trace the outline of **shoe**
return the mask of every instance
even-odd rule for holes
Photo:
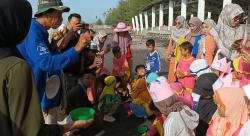
[[[109,122],[113,122],[117,120],[113,117],[114,116],[109,115],[104,115],[104,116],[103,120]]]

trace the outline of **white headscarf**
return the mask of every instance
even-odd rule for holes
[[[176,42],[181,38],[184,38],[187,33],[188,29],[187,28],[187,24],[185,18],[183,16],[179,16],[174,20],[178,20],[180,23],[181,26],[178,30],[175,26],[172,28],[172,32],[171,36],[175,43]]]
[[[239,25],[235,27],[231,27],[230,25],[230,21],[235,17],[245,12],[243,10],[239,5],[235,4],[227,4],[223,9],[219,17],[218,24],[217,23],[218,33],[218,38],[215,38],[216,41],[218,46],[222,51],[221,53],[231,60],[238,56],[238,54],[236,50],[231,50],[231,47],[234,42],[239,39],[243,39],[243,41],[247,41],[247,33],[245,25],[239,24]]]

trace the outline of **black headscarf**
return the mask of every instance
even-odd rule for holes
[[[201,99],[199,100],[198,111],[200,118],[201,119],[206,122],[208,123],[211,119],[214,113],[217,109],[217,105],[214,103],[213,96],[214,92],[212,86],[214,83],[218,78],[218,77],[216,74],[212,73],[205,73],[207,74],[202,74],[197,80],[195,86],[193,90],[194,93],[201,95]],[[212,99],[203,99],[204,97],[208,97],[208,96]]]
[[[31,6],[28,1],[24,0],[1,0],[0,3],[0,57],[4,57],[3,54],[9,53],[11,49],[15,49],[15,46],[23,40],[27,34],[29,30],[32,16],[32,10]]]

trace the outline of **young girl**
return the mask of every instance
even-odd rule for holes
[[[233,60],[234,72],[234,78],[238,79],[240,82],[240,87],[244,86],[245,85],[250,84],[250,64],[245,62],[243,58],[241,57],[238,58]]]
[[[116,78],[113,76],[107,76],[104,81],[106,86],[104,87],[103,91],[100,96],[99,98],[98,109],[102,112],[104,113],[104,118],[103,120],[110,122],[114,122],[115,120],[115,119],[112,115],[115,113],[121,102],[119,95],[115,92]]]
[[[195,78],[190,74],[190,70],[189,70],[191,63],[195,60],[191,54],[192,52],[193,47],[191,43],[189,42],[184,42],[184,43],[180,45],[181,50],[182,58],[179,63],[177,67],[176,74],[177,77],[179,82],[181,83],[185,90],[191,93],[195,83]]]
[[[155,81],[151,82],[149,92],[156,106],[160,111],[163,114],[167,117],[164,122],[164,135],[167,136],[174,136],[178,135],[183,136],[194,136],[194,130],[197,126],[198,125],[199,115],[188,107],[189,106],[183,106],[178,100],[178,98],[171,89],[169,84],[167,82],[165,78],[160,77]]]
[[[121,72],[126,68],[129,68],[128,63],[126,57],[126,56],[121,54],[120,47],[118,46],[114,47],[113,47],[112,51],[114,56],[113,61],[113,70],[112,75],[115,76],[121,76]]]
[[[240,88],[232,87],[228,87],[224,88],[223,86],[223,88],[216,90],[215,89],[215,93],[214,98],[218,108],[219,114],[219,116],[215,117],[216,118],[211,121],[209,128],[207,132],[207,136],[234,136],[238,135],[239,131],[243,125],[247,122],[248,117],[248,113],[246,101],[244,99],[244,95],[245,97],[244,91]]]

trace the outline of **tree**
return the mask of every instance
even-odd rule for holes
[[[103,21],[100,19],[98,19],[95,24],[98,25],[103,25]]]

